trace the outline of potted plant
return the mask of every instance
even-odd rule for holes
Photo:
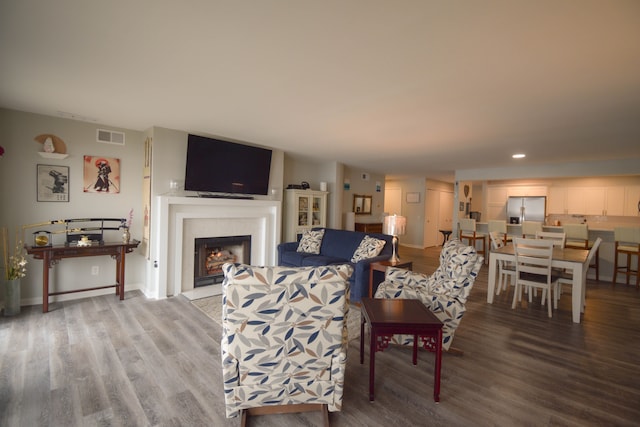
[[[9,252],[9,241],[7,228],[3,226],[2,231],[3,257],[3,262],[5,274],[3,286],[4,306],[4,315],[7,316],[15,315],[20,313],[20,307],[21,295],[20,290],[21,280],[26,274],[26,266],[27,262],[22,242],[16,233],[15,246],[13,253]]]

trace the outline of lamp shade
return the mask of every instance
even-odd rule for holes
[[[394,215],[384,217],[383,229],[383,233],[386,234],[395,236],[404,235],[406,227],[406,218],[402,216]]]

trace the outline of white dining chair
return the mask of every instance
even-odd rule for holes
[[[573,275],[569,272],[563,272],[560,276],[558,280],[558,286],[555,294],[556,296],[556,308],[557,306],[557,301],[560,297],[563,292],[562,284],[566,284],[573,285]],[[602,241],[602,238],[598,237],[593,244],[591,248],[587,257],[587,265],[590,265],[595,255],[598,251],[600,245]],[[583,286],[583,297],[586,293],[586,277],[584,277]]]
[[[521,299],[522,287],[528,287],[531,289],[535,289],[539,288],[545,290],[542,295],[546,297],[546,302],[548,305],[548,316],[552,318],[552,296],[557,288],[559,274],[551,268],[553,252],[553,241],[546,239],[532,239],[516,238],[514,241],[514,250],[516,263],[515,290],[512,305],[512,309],[516,308],[517,302]],[[545,297],[540,303],[545,304]]]
[[[537,239],[544,239],[551,240],[556,247],[563,248],[565,247],[566,238],[566,234],[563,232],[549,232],[539,231],[535,233]]]
[[[500,295],[501,290],[508,290],[508,284],[515,285],[515,265],[508,261],[500,260],[498,263],[498,282],[496,288],[496,295]],[[489,233],[491,241],[492,250],[496,250],[505,246],[504,242],[496,232],[493,231]]]

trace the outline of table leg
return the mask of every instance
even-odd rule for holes
[[[413,365],[417,365],[417,357],[418,339],[418,335],[416,334],[414,335],[413,350],[413,360],[412,358]]]
[[[583,268],[583,264],[573,263],[573,269],[572,273],[573,277],[572,286],[572,313],[573,323],[580,323],[580,319],[583,305],[583,281],[586,279],[582,272],[587,270]]]
[[[442,329],[439,329],[437,335],[436,341],[435,356],[434,386],[434,401],[439,403],[440,399],[440,384],[441,370],[442,348]]]
[[[361,317],[360,338],[360,364],[364,364],[364,330],[365,318],[364,314],[361,313]]]
[[[51,255],[49,251],[44,251],[43,254],[43,313],[47,313],[48,311],[49,284],[49,270],[51,267],[51,261],[50,257]]]
[[[374,328],[370,324],[370,362],[369,385],[369,400],[374,402],[374,388],[375,366],[376,339],[376,334]]]
[[[493,301],[495,291],[496,269],[497,261],[494,257],[493,251],[489,256],[490,261],[489,262],[488,289],[487,287],[487,303],[492,303]]]
[[[117,295],[119,292],[120,300],[124,300],[124,295],[125,261],[125,248],[126,247],[122,246],[119,251],[117,259],[117,281],[118,285],[116,288],[116,293]]]

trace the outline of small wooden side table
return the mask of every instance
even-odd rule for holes
[[[441,232],[443,236],[443,240],[442,247],[447,242],[449,238],[452,233],[452,230],[438,230]]]
[[[369,292],[368,296],[373,299],[373,272],[376,271],[386,272],[387,267],[394,267],[407,269],[412,271],[412,261],[401,262],[382,261],[374,262],[370,263],[369,282]]]
[[[434,402],[440,402],[440,385],[442,350],[442,330],[443,324],[420,300],[404,299],[374,299],[364,297],[361,302],[360,364],[364,364],[364,325],[368,322],[370,331],[370,361],[369,384],[369,400],[374,402],[375,355],[376,351],[382,351],[388,347],[391,337],[395,334],[409,334],[414,336],[413,353],[413,364],[417,366],[417,353],[418,339],[422,340],[424,348],[435,353],[434,382]]]

